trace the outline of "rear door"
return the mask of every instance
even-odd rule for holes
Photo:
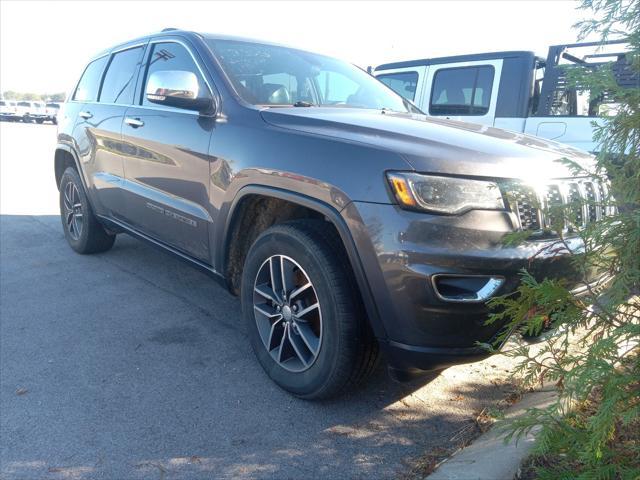
[[[502,59],[448,63],[429,66],[426,77],[426,86],[423,91],[423,95],[418,106],[428,115],[441,117],[486,125],[493,125],[495,116],[497,99],[502,67]]]
[[[122,193],[124,179],[122,135],[122,123],[125,111],[132,103],[135,90],[138,69],[143,57],[145,42],[116,50],[89,65],[74,94],[74,102],[82,102],[74,132],[88,187],[93,190],[94,208],[98,214],[111,216],[117,219],[123,217],[125,206]]]
[[[215,124],[214,119],[200,116],[198,112],[154,104],[148,101],[145,94],[147,80],[153,72],[175,70],[193,72],[198,78],[200,92],[207,92],[211,96],[211,89],[205,79],[197,56],[186,43],[176,39],[157,39],[150,43],[144,69],[140,75],[140,82],[135,105],[127,109],[123,126],[123,141],[126,149],[125,162],[127,206],[127,221],[141,232],[205,262],[210,263],[208,232],[211,219],[209,212],[209,144]]]

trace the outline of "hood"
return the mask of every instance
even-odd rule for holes
[[[268,123],[283,128],[307,133],[333,137],[344,141],[361,143],[400,154],[415,170],[426,173],[436,173],[503,178],[518,178],[531,180],[572,177],[571,171],[559,160],[566,158],[588,167],[594,159],[590,154],[563,144],[523,134],[486,126],[413,114],[404,114],[386,111],[344,108],[306,107],[281,107],[261,110],[262,118]]]

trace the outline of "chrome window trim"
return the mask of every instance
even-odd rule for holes
[[[166,111],[182,113],[194,115],[199,116],[200,114],[198,112],[190,110],[184,110],[176,109],[171,107],[155,106],[147,106],[132,104],[121,104],[101,102],[95,102],[97,101],[89,102],[77,102],[77,101],[73,103],[79,103],[89,105],[111,106],[115,106],[127,108],[141,108],[153,110]]]
[[[84,102],[74,99],[75,93],[80,82],[88,66],[92,63],[102,58],[111,56],[122,51],[141,46],[149,46],[159,43],[175,43],[179,44],[185,48],[191,57],[199,71],[200,76],[206,85],[218,111],[219,105],[218,94],[218,90],[213,88],[206,76],[202,67],[189,46],[181,40],[173,38],[153,38],[142,42],[131,45],[127,45],[113,50],[91,59],[85,66],[82,73],[73,89],[73,93],[70,100],[66,103],[89,104],[128,107],[142,108],[161,111],[176,112],[200,116],[199,112],[171,107],[142,105],[141,98],[136,99],[135,96],[133,102],[126,104],[109,103],[96,101]],[[144,89],[146,80],[148,57],[145,55],[142,66],[146,69],[143,74],[141,94],[144,94]],[[102,83],[111,59],[109,61],[102,73],[100,82],[99,93],[101,93]]]

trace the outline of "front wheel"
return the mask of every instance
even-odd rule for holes
[[[262,233],[251,247],[245,262],[241,287],[242,308],[254,351],[260,364],[272,380],[282,388],[301,398],[316,399],[332,397],[364,378],[373,370],[376,364],[378,348],[367,322],[359,295],[355,286],[344,251],[336,235],[331,232],[326,222],[303,220],[274,226]]]
[[[108,250],[114,245],[115,235],[107,232],[99,222],[93,213],[90,206],[80,178],[76,170],[69,166],[62,175],[59,188],[61,220],[65,236],[72,249],[81,254],[86,254],[102,252]]]
[[[44,120],[42,119],[36,119],[36,123],[39,124],[43,124]]]

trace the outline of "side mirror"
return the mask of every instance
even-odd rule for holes
[[[194,73],[186,71],[170,70],[172,71],[157,71],[152,73],[147,83],[146,94],[147,100],[153,103],[173,107],[204,112],[212,110],[213,101],[207,92],[205,97],[199,97],[200,92],[198,79]]]

